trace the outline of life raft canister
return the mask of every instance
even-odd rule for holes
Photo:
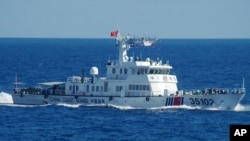
[[[167,76],[163,76],[163,80],[166,81],[167,81]]]

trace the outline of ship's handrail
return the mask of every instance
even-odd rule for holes
[[[67,77],[67,82],[81,82],[81,77],[79,76],[70,76],[72,77]]]
[[[151,96],[149,97],[154,96],[163,96],[165,95],[160,93],[162,92],[158,91],[128,91],[130,92],[125,92],[125,96],[128,97],[142,97]]]
[[[107,63],[108,66],[118,66],[119,65],[119,61],[115,60],[109,60]]]
[[[182,90],[178,90],[176,93],[176,95],[207,95],[222,94],[244,94],[246,93],[246,89],[244,88],[207,88],[203,89],[198,89]]]
[[[129,62],[137,62],[142,64],[145,63],[143,64],[148,63],[149,65],[147,66],[156,67],[160,66],[165,67],[172,67],[169,63],[169,61],[166,61],[165,65],[162,60],[151,60],[148,58],[145,59],[147,60],[143,60],[140,58],[130,57],[128,61]],[[118,66],[120,64],[118,60],[108,60],[107,64],[105,65],[110,66]]]
[[[67,77],[67,82],[74,83],[81,83],[82,81],[83,78],[83,82],[91,82],[92,78],[88,77],[81,78],[83,77],[79,76],[73,76],[71,77]]]

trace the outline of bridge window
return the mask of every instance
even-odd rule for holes
[[[96,92],[99,92],[99,86],[96,86]]]
[[[154,69],[150,69],[149,74],[153,74],[154,73]]]
[[[139,90],[139,85],[136,85],[136,90]]]
[[[147,85],[147,90],[150,91],[150,87],[151,86]]]
[[[162,75],[163,74],[168,74],[168,69],[163,69]]]
[[[104,82],[104,92],[107,92],[108,90],[108,82]]]
[[[127,74],[127,69],[125,67],[124,72],[124,74]]]
[[[89,85],[86,86],[86,91],[89,92]]]
[[[129,84],[129,90],[135,90],[142,91],[140,90],[146,91],[150,91],[150,86],[148,85],[135,85],[131,84],[130,86]]]
[[[158,73],[160,74],[163,74],[163,70],[161,69],[160,68]]]
[[[132,90],[133,89],[132,85],[129,85],[129,90]]]
[[[120,92],[122,90],[122,86],[116,86],[116,92]]]
[[[154,74],[158,74],[158,69],[155,69]]]
[[[116,73],[116,69],[114,68],[112,68],[112,73],[115,74]]]
[[[136,86],[134,85],[132,85],[132,90],[136,90]]]
[[[140,85],[140,90],[143,90],[143,85]]]
[[[144,74],[148,74],[148,69],[146,68],[141,68],[137,70],[137,74],[139,75]]]
[[[135,74],[135,69],[132,69],[132,74]]]
[[[157,68],[153,68],[155,69],[149,69],[148,73],[150,74],[168,74],[169,72],[169,70],[167,69]],[[146,71],[145,69],[145,73],[147,73]]]

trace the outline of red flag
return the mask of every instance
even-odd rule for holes
[[[111,36],[117,37],[118,33],[118,31],[113,31],[112,33],[111,31]]]
[[[182,97],[174,97],[174,100],[173,105],[182,105]]]

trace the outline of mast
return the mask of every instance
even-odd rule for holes
[[[120,65],[124,62],[127,62],[128,60],[127,51],[129,50],[130,46],[131,45],[127,44],[128,39],[129,41],[129,36],[122,36],[118,31],[117,29],[117,34],[116,39],[118,43],[119,47],[119,56],[118,61]]]
[[[243,76],[242,88],[243,89],[245,89],[245,87],[244,84],[245,86],[244,82],[244,78]]]
[[[18,93],[19,92],[18,89],[17,85],[18,86],[17,78],[17,74],[16,72],[15,77],[14,87],[13,91],[14,89],[14,94]]]
[[[15,75],[15,89],[17,89],[17,72]]]

